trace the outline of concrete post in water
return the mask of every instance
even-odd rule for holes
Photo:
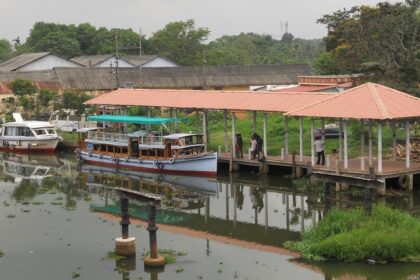
[[[128,210],[129,206],[129,200],[125,197],[121,197],[121,219],[120,223],[122,230],[122,237],[116,238],[115,241],[115,251],[117,255],[127,257],[131,257],[136,255],[136,250],[135,241],[136,239],[132,237],[129,237],[129,232],[128,228],[130,223]]]
[[[144,260],[144,262],[145,266],[160,267],[164,266],[165,265],[165,261],[163,257],[158,255],[157,243],[157,239],[156,232],[159,229],[156,225],[156,207],[155,205],[153,202],[149,203],[148,224],[147,231],[149,231],[150,254],[150,256],[147,256]]]

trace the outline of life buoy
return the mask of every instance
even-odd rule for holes
[[[155,159],[153,162],[154,167],[155,166],[159,163],[158,160]]]
[[[126,158],[123,158],[123,161],[127,162],[129,158],[128,157],[124,157]]]
[[[170,164],[174,163],[175,159],[176,158],[170,158],[169,161]]]
[[[74,154],[76,154],[80,152],[80,150],[81,149],[77,148],[74,150]]]
[[[81,156],[80,153],[77,153],[76,156],[76,160],[80,161],[81,160]]]
[[[92,155],[92,151],[88,151],[87,155],[90,157]]]
[[[138,163],[141,163],[142,162],[142,158],[140,156],[137,160]]]
[[[398,184],[400,188],[405,189],[407,188],[409,183],[409,179],[408,175],[403,175],[399,176],[398,180]]]

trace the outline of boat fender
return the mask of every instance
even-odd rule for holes
[[[90,157],[92,155],[92,151],[88,151],[87,155]]]
[[[176,158],[170,158],[169,161],[170,164],[174,163],[175,159]]]
[[[80,152],[80,150],[81,149],[77,148],[74,150],[74,154],[76,154]]]
[[[142,162],[142,158],[140,156],[137,160],[138,163],[141,163]]]
[[[159,163],[156,159],[153,161],[153,165],[155,166]]]
[[[104,157],[103,156],[102,154],[98,154],[98,158],[100,159]]]
[[[408,187],[409,179],[408,175],[402,175],[400,176],[399,176],[398,180],[398,184],[400,188],[405,189]]]
[[[128,161],[128,157],[123,158],[124,161],[127,162]]]

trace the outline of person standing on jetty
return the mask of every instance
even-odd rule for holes
[[[324,145],[325,143],[321,140],[321,136],[319,135],[318,135],[314,138],[316,139],[314,143],[316,154],[317,152],[317,165],[322,164],[320,165],[325,165],[325,160]]]
[[[257,141],[255,137],[255,135],[253,135],[251,139],[251,149],[250,147],[251,153],[251,159],[254,160],[256,159],[257,151]]]

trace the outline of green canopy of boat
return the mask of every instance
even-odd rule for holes
[[[107,122],[128,123],[139,124],[144,124],[161,125],[165,123],[187,121],[187,119],[181,118],[157,118],[138,116],[116,115],[110,115],[105,114],[101,115],[92,115],[88,116],[88,120],[90,121]]]

